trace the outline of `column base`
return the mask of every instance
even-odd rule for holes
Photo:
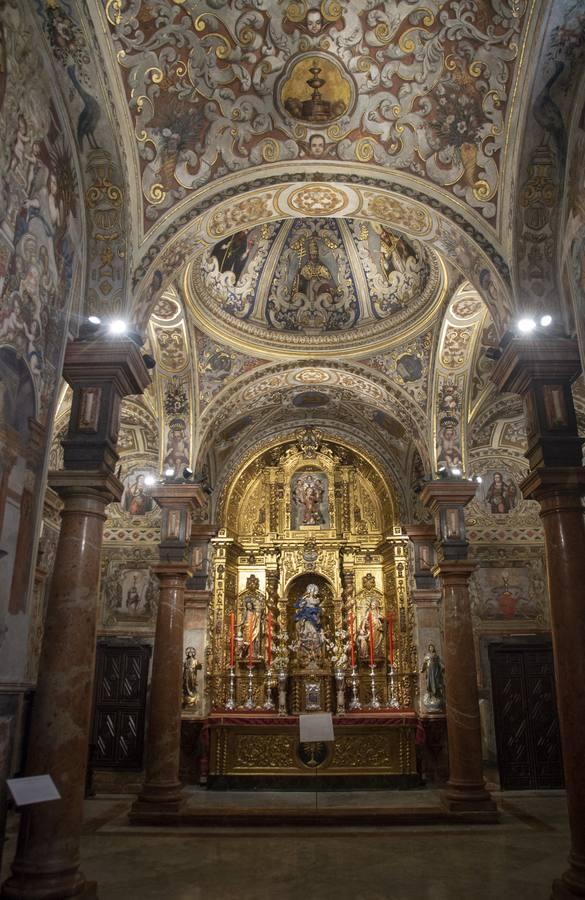
[[[446,810],[451,813],[475,813],[482,816],[482,821],[497,821],[499,817],[497,804],[483,785],[471,785],[461,786],[448,783],[446,790],[441,793],[441,803]]]
[[[98,900],[97,881],[86,881],[80,873],[77,883],[72,884],[69,878],[66,882],[60,882],[58,878],[51,876],[47,877],[26,875],[22,877],[17,875],[11,876],[2,886],[0,893],[1,900],[66,900],[66,898],[79,898],[79,900]]]
[[[551,900],[577,900],[577,898],[585,899],[585,860],[575,859],[572,854],[569,858],[570,867],[561,877],[553,882],[551,896]]]
[[[163,819],[168,816],[176,816],[181,809],[183,801],[181,783],[178,782],[174,784],[162,785],[145,784],[142,791],[132,806],[129,815],[130,824],[156,824],[157,819]]]

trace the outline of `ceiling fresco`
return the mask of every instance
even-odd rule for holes
[[[528,0],[451,0],[387,4],[370,0],[359,5],[329,0],[320,3],[228,0],[125,0],[105,0],[104,7],[113,50],[124,86],[139,159],[145,231],[154,225],[167,211],[213,180],[265,164],[303,161],[325,167],[333,160],[354,170],[362,164],[394,169],[430,182],[474,210],[490,224],[495,223],[504,145],[509,121],[511,91],[528,18]]]
[[[361,333],[369,340],[410,327],[436,300],[443,283],[441,270],[435,254],[418,241],[409,241],[382,224],[352,219],[307,218],[269,223],[224,237],[195,260],[191,267],[189,296],[194,315],[205,325],[211,320],[232,331],[238,342],[248,338],[274,350],[294,348],[294,335],[301,336],[301,352],[327,348],[327,335],[336,334],[335,348],[350,342],[353,350],[361,344]]]

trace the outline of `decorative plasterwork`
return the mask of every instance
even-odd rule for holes
[[[500,0],[491,6],[450,1],[358,9],[355,5],[326,2],[311,10],[304,4],[262,3],[243,11],[237,1],[208,2],[160,0],[155,9],[150,2],[106,0],[104,29],[111,32],[110,56],[116,55],[139,155],[146,227],[210,180],[276,160],[317,164],[334,158],[354,165],[366,162],[415,174],[442,188],[492,221],[495,217],[502,149],[509,124],[509,98],[527,5],[526,0]]]
[[[229,336],[239,346],[247,343],[272,353],[296,350],[302,354],[350,348],[355,354],[365,345],[402,338],[436,307],[445,277],[436,255],[419,241],[408,241],[384,225],[363,220],[326,217],[308,217],[264,224],[222,238],[192,262],[186,291],[193,315],[202,328]]]
[[[467,439],[467,426],[472,388],[471,377],[471,367],[476,355],[476,342],[480,339],[488,317],[487,307],[474,289],[468,284],[463,284],[455,294],[450,303],[442,325],[434,365],[434,382],[432,404],[433,441],[435,470],[456,468],[466,471]]]

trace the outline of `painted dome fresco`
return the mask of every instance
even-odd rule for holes
[[[419,327],[439,301],[444,279],[438,258],[418,241],[407,239],[378,223],[357,219],[325,218],[299,218],[264,224],[226,237],[200,254],[191,266],[187,287],[193,312],[200,324],[243,346],[300,353],[339,350],[351,342],[353,351],[385,344]]]

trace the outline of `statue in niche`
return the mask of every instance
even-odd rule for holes
[[[191,646],[186,648],[185,655],[185,660],[183,666],[183,707],[195,707],[198,703],[199,699],[197,679],[198,673],[202,668],[202,664],[197,660],[197,652],[195,648]]]
[[[326,507],[327,480],[321,473],[303,472],[294,477],[292,487],[292,498],[294,506],[293,515],[293,527],[309,525],[327,526],[328,522],[328,513]]]
[[[425,691],[423,699],[423,703],[426,709],[431,711],[442,709],[444,698],[444,667],[433,643],[429,643],[427,651],[424,657],[421,672],[426,678]]]
[[[309,661],[315,660],[320,652],[324,639],[323,628],[321,619],[322,613],[321,601],[318,584],[310,583],[304,592],[294,604],[295,611],[294,616],[297,637],[300,651]]]
[[[360,659],[369,659],[370,653],[370,611],[372,615],[372,628],[374,652],[374,658],[379,658],[384,655],[384,630],[385,624],[383,615],[380,609],[380,601],[377,595],[373,595],[368,598],[364,611],[362,619],[357,631],[358,655]]]
[[[235,640],[238,645],[238,655],[241,661],[253,659],[258,659],[262,651],[263,627],[263,617],[261,607],[261,596],[258,590],[259,582],[255,576],[251,576],[247,579],[246,592],[243,596],[243,613],[241,621],[237,625],[238,635]]]

